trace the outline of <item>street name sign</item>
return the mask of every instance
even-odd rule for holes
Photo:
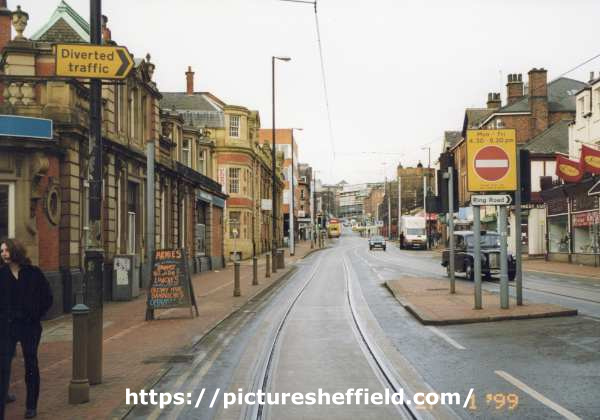
[[[502,194],[498,195],[471,195],[471,206],[485,206],[506,205],[510,205],[512,201],[511,195],[506,194]]]
[[[514,129],[500,129],[496,130],[467,130],[467,182],[469,191],[476,192],[515,191],[517,187],[516,168],[516,135]]]
[[[105,79],[125,79],[128,75],[134,65],[133,59],[127,49],[122,46],[104,46],[88,44],[57,44],[55,52],[56,70],[56,75],[66,77],[82,78]]]
[[[45,119],[10,115],[0,115],[0,136],[6,136],[43,139],[53,139],[53,121],[49,119]]]

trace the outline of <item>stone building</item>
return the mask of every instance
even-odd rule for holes
[[[224,193],[228,196],[223,216],[224,226],[224,255],[229,259],[235,254],[244,259],[270,250],[272,245],[272,212],[264,201],[271,199],[272,192],[271,161],[271,149],[269,145],[260,143],[259,138],[260,120],[259,113],[241,106],[227,104],[209,92],[198,92],[194,90],[194,72],[189,67],[186,76],[186,92],[162,92],[161,109],[174,111],[182,117],[185,125],[202,131],[204,137],[215,146],[211,149],[213,168]],[[277,203],[281,203],[283,183],[281,171],[283,156],[279,153],[277,161]],[[282,245],[283,229],[281,205],[275,209],[278,247]]]

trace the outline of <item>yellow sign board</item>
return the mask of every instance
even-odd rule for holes
[[[495,130],[467,130],[467,187],[470,192],[516,191],[517,187],[516,133],[514,129],[499,129]]]
[[[134,65],[133,59],[126,48],[121,46],[109,46],[86,44],[57,44],[55,50],[56,72],[57,76],[80,78],[111,79],[125,79]]]

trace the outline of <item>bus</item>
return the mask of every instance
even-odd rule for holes
[[[342,225],[340,220],[335,218],[331,218],[329,221],[327,228],[329,238],[339,238],[341,234],[341,227]]]

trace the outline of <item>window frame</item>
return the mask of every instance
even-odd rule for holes
[[[240,138],[241,120],[241,116],[239,115],[231,115],[230,117],[229,132],[229,136],[233,138]],[[235,121],[236,123],[233,122]]]

